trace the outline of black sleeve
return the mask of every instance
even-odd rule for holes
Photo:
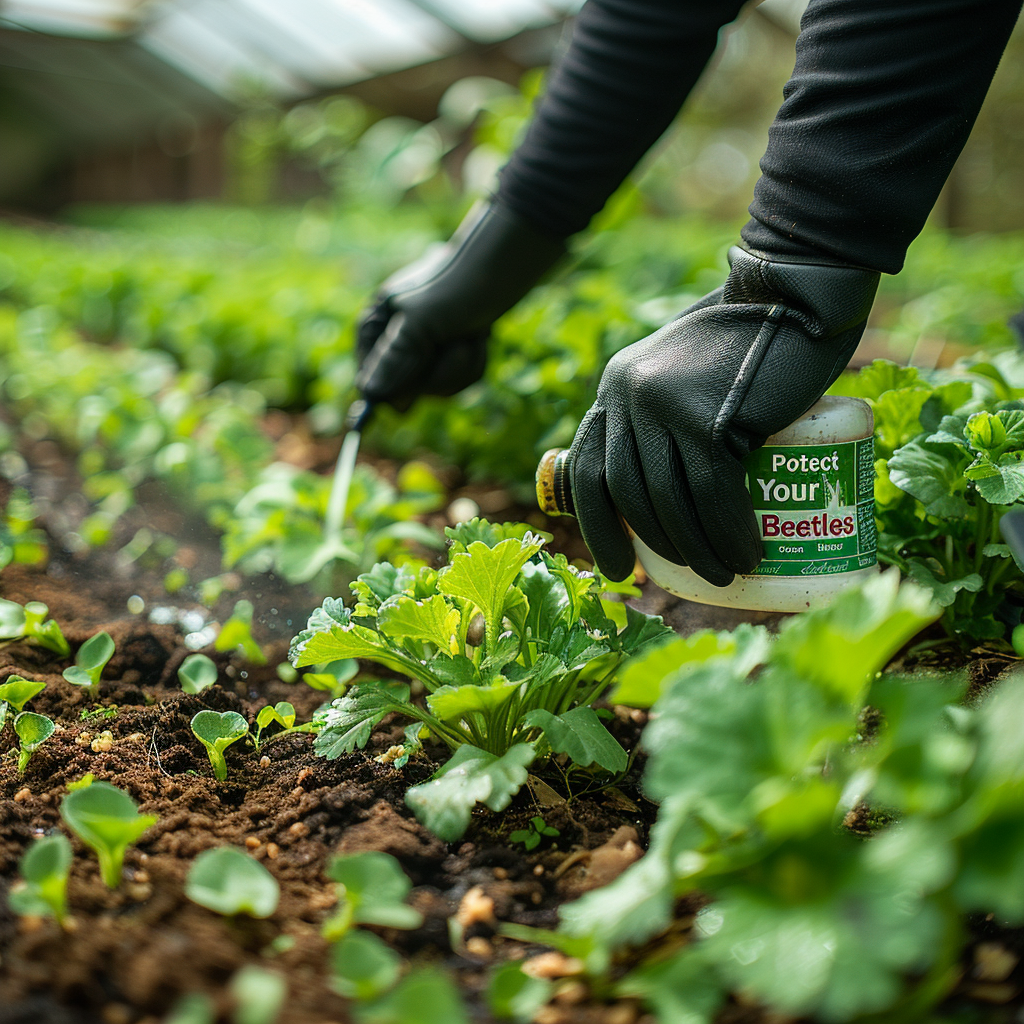
[[[794,73],[784,89],[785,101],[774,122],[743,237],[748,247],[766,254],[801,258],[823,256],[890,274],[901,270],[907,246],[917,236],[970,132],[1022,5],[1016,0],[811,0],[802,21]]]
[[[562,237],[582,230],[672,121],[716,48],[720,27],[736,18],[745,0],[588,0],[578,15],[567,52],[551,73],[550,83],[524,139],[500,174],[499,199],[525,218]]]

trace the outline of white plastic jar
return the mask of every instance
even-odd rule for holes
[[[794,612],[825,604],[845,587],[877,572],[874,496],[873,416],[869,405],[858,398],[825,396],[790,426],[768,438],[766,444],[745,459],[748,485],[761,531],[766,556],[750,575],[738,576],[726,587],[713,586],[688,568],[664,560],[636,537],[632,538],[641,565],[654,583],[679,597],[706,604],[752,610]],[[565,450],[547,452],[537,470],[538,503],[548,514],[566,514],[571,508]]]

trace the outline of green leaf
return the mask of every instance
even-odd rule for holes
[[[963,839],[961,849],[962,865],[953,886],[953,894],[958,904],[965,913],[995,914],[1001,922],[1018,928],[1024,921],[1024,821],[1016,813],[1003,815],[988,821]]]
[[[617,995],[642,999],[654,1010],[658,1020],[678,1024],[711,1024],[724,1001],[726,995],[701,954],[699,945],[691,945],[666,959],[644,962],[619,982],[615,990]]]
[[[459,610],[449,605],[442,596],[436,595],[420,602],[404,595],[387,599],[378,613],[378,629],[392,640],[400,641],[406,639],[425,641],[434,644],[440,652],[454,655],[459,651],[458,634],[462,616]]]
[[[23,606],[14,602],[0,599],[0,639],[11,639],[18,638],[24,635],[25,619],[25,611]]]
[[[110,888],[116,888],[120,882],[124,853],[146,830],[158,820],[157,816],[140,814],[134,800],[125,792],[106,782],[94,782],[89,786],[69,792],[62,802],[60,809],[61,816],[70,829],[97,854],[104,883]]]
[[[936,574],[937,568],[941,573],[941,568],[936,560],[927,561],[922,558],[912,557],[907,560],[908,566],[908,575],[911,580],[931,592],[932,598],[940,607],[948,607],[952,605],[960,591],[976,593],[982,589],[984,582],[979,573],[973,573],[961,578],[948,581]]]
[[[843,592],[829,607],[791,618],[786,622],[775,645],[774,656],[804,678],[813,681],[826,692],[857,706],[869,681],[889,660],[896,651],[940,613],[927,591],[911,585],[900,586],[898,571],[891,570]]]
[[[332,984],[336,991],[347,998],[363,1001],[374,999],[390,989],[398,979],[402,959],[377,936],[366,932],[354,931],[348,933],[332,946],[331,961],[333,971]]]
[[[531,744],[520,743],[513,746],[500,758],[469,744],[462,745],[452,758],[427,782],[411,788],[406,792],[406,801],[421,822],[436,835],[447,842],[452,842],[461,837],[468,826],[473,808],[479,801],[495,812],[503,810],[527,779],[527,767],[536,756]]]
[[[67,880],[72,860],[72,850],[69,841],[62,835],[54,835],[39,839],[30,846],[19,862],[19,872],[24,884],[18,888],[12,888],[9,899],[11,907],[17,914],[52,915],[59,921],[63,921],[67,914],[66,899]]]
[[[529,534],[543,539],[546,544],[552,540],[551,535],[535,530],[527,524],[507,522],[502,524],[492,523],[485,519],[477,517],[466,522],[459,523],[452,527],[446,527],[444,532],[451,541],[451,555],[469,550],[471,544],[478,542],[492,548],[509,539],[522,540]]]
[[[26,703],[45,689],[47,683],[29,680],[17,675],[10,675],[6,682],[0,685],[0,702],[6,702],[18,712],[22,711]]]
[[[492,1016],[499,1020],[511,1020],[519,1024],[530,1024],[538,1010],[550,1000],[554,993],[554,984],[546,979],[533,977],[523,972],[521,963],[509,960],[492,973],[487,991],[487,1001]]]
[[[337,882],[342,888],[340,894],[352,909],[352,922],[402,929],[419,928],[423,922],[422,914],[404,903],[412,885],[395,858],[380,852],[366,852],[350,855],[333,857],[326,871],[327,876]]]
[[[182,691],[189,694],[198,694],[216,683],[218,678],[218,670],[216,664],[208,657],[198,653],[187,655],[176,672],[182,687]]]
[[[52,736],[56,728],[55,724],[49,717],[29,712],[22,712],[14,718],[13,727],[20,741],[20,749],[18,763],[18,772],[24,772],[33,753],[47,740]]]
[[[608,698],[610,702],[643,708],[652,706],[661,694],[669,676],[718,658],[733,658],[737,674],[747,674],[766,659],[769,643],[767,630],[763,627],[743,624],[731,633],[703,630],[686,637],[674,636],[666,642],[649,648],[629,660],[616,674],[617,685]]]
[[[490,548],[480,540],[468,544],[466,551],[454,555],[449,566],[439,574],[437,584],[439,591],[466,600],[482,611],[490,635],[496,636],[508,593],[523,565],[542,548],[544,540],[531,533],[526,533],[522,540],[510,538]]]
[[[389,690],[382,686],[363,683],[355,686],[345,697],[335,700],[326,715],[314,745],[315,754],[330,759],[334,759],[357,748],[363,747],[369,739],[373,729],[389,711],[402,710],[402,706],[408,699],[409,689],[405,686]]]
[[[1015,452],[1001,456],[998,463],[979,461],[964,471],[965,478],[972,481],[983,499],[994,505],[1009,505],[1024,499],[1024,466],[1020,461],[1021,453]]]
[[[885,359],[878,359],[855,372],[845,372],[829,390],[828,394],[845,395],[873,400],[878,398],[887,391],[923,385],[919,372],[915,367],[906,367]]]
[[[308,631],[302,633],[293,641],[289,656],[294,666],[298,668],[339,660],[364,658],[373,660],[399,672],[414,672],[416,665],[409,657],[389,646],[386,639],[370,628],[351,623],[343,626],[334,626],[326,631],[319,631],[307,636]],[[308,637],[300,642],[300,637]]]
[[[217,779],[223,782],[227,776],[227,766],[223,754],[227,747],[241,739],[248,734],[249,728],[245,718],[236,712],[217,712],[210,710],[204,710],[197,713],[191,720],[191,730],[196,737],[206,748]]]
[[[429,969],[421,969],[411,973],[388,993],[369,1005],[355,1007],[354,1014],[358,1024],[469,1024],[469,1019],[457,989],[445,974]]]
[[[410,593],[414,583],[414,578],[407,568],[395,566],[387,562],[378,562],[370,571],[359,576],[351,585],[351,590],[359,602],[371,609],[378,609],[385,601],[396,596]]]
[[[281,974],[249,963],[242,967],[231,977],[228,988],[235,1003],[235,1008],[232,1017],[232,1024],[275,1024],[288,994],[288,983]]]
[[[250,601],[242,600],[237,602],[231,616],[223,625],[214,643],[215,650],[225,652],[239,652],[247,661],[257,665],[266,664],[266,657],[252,636],[251,629],[253,614],[253,607]]]
[[[281,888],[273,875],[260,863],[249,856],[239,848],[231,846],[221,846],[202,852],[193,862],[185,882],[185,895],[194,902],[222,915],[231,916],[243,913],[254,918],[267,918],[277,910]]]
[[[35,640],[42,646],[62,656],[69,656],[70,648],[60,629],[59,625],[53,620],[45,620],[48,613],[48,607],[40,602],[28,602],[24,607],[24,635]]]
[[[966,485],[958,463],[963,460],[952,461],[945,455],[927,449],[913,442],[897,450],[888,462],[889,478],[892,484],[919,500],[929,515],[950,519],[963,518],[968,514],[969,507],[963,495]]]
[[[296,715],[294,707],[290,702],[279,702],[275,705],[268,705],[261,709],[257,715],[256,722],[259,729],[264,729],[272,723],[276,723],[287,729],[294,725]]]
[[[591,707],[578,707],[556,717],[544,709],[538,709],[531,712],[523,719],[523,725],[542,729],[548,743],[554,752],[568,755],[573,762],[584,768],[595,763],[609,772],[620,773],[624,771],[628,762],[626,752],[608,731]]]
[[[626,605],[627,625],[618,635],[614,646],[625,654],[632,655],[640,653],[648,647],[675,635],[670,627],[665,626],[661,616],[649,615]]]
[[[521,682],[498,676],[486,683],[479,685],[443,686],[427,697],[427,707],[434,716],[444,722],[458,721],[470,714],[475,712],[490,716],[507,703],[520,688]]]

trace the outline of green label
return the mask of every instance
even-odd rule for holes
[[[822,575],[852,571],[875,565],[877,540],[874,518],[874,467],[873,438],[825,445],[764,446],[746,458],[747,482],[761,531],[766,556],[751,575],[799,576]]]

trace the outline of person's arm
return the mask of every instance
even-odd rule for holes
[[[488,207],[473,211],[442,252],[407,268],[385,283],[359,327],[358,345],[361,367],[355,384],[367,399],[405,404],[420,394],[454,394],[483,375],[490,326],[522,297],[559,258],[567,236],[582,229],[671,122],[716,47],[719,28],[738,14],[742,0],[588,0],[576,20],[568,49],[554,71],[525,138],[501,173],[499,190]]]
[[[759,528],[746,487],[742,458],[811,407],[846,366],[863,332],[880,272],[898,272],[970,131],[1021,6],[1018,0],[811,0],[803,21],[794,73],[771,133],[743,242],[730,253],[731,271],[724,285],[657,333],[620,351],[606,367],[594,405],[581,425],[570,453],[573,501],[584,537],[602,571],[616,580],[626,577],[635,562],[619,513],[653,551],[721,586],[755,567],[762,554]]]

